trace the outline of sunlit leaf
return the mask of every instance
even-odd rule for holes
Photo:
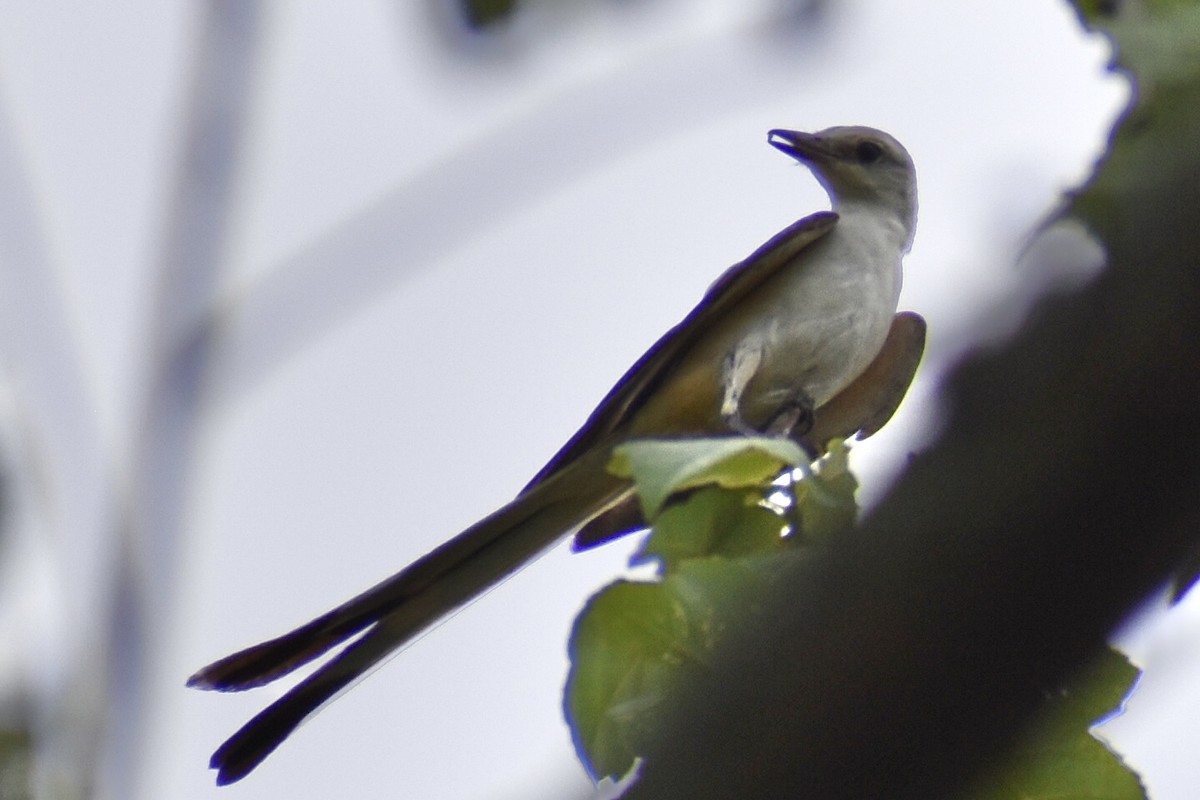
[[[833,445],[815,473],[795,485],[794,492],[798,533],[808,541],[820,541],[851,526],[859,513],[855,496],[859,484],[849,469],[848,457],[849,451],[844,443],[838,442]]]
[[[731,488],[754,487],[770,481],[785,467],[807,464],[809,459],[800,447],[790,440],[777,438],[753,438],[740,436],[708,439],[646,440],[630,442],[616,448],[610,469],[617,475],[634,478],[646,517],[653,518],[671,494],[704,485],[715,484]]]
[[[650,559],[659,559],[666,571],[686,560],[716,555],[731,558],[780,550],[788,545],[783,536],[786,521],[779,513],[763,506],[761,489],[734,490],[710,487],[699,490],[666,508],[655,521],[653,533],[635,558],[635,563]]]

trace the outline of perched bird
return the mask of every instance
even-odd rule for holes
[[[306,718],[359,677],[446,614],[473,599],[573,531],[577,548],[592,546],[644,526],[631,484],[606,470],[614,447],[632,439],[745,434],[791,435],[816,456],[834,439],[870,435],[887,421],[903,397],[924,347],[924,320],[912,313],[896,314],[904,256],[913,242],[917,204],[914,166],[907,151],[890,135],[868,127],[833,127],[814,134],[772,129],[768,142],[809,167],[831,196],[833,210],[801,218],[723,274],[682,322],[667,332],[627,371],[582,426],[514,500],[386,580],[292,632],[221,659],[191,676],[188,686],[225,691],[245,690],[271,682],[341,644],[341,652],[248,722],[214,753],[211,763],[222,785],[246,776]]]

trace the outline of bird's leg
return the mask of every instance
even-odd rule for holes
[[[781,437],[790,436],[797,439],[804,436],[814,425],[814,401],[803,389],[796,388],[785,400],[769,421],[763,432],[767,435]]]
[[[802,389],[796,387],[772,417],[764,431],[768,436],[789,437],[798,444],[812,462],[818,457],[805,443],[802,437],[814,426],[814,402],[809,394]],[[812,475],[809,464],[801,464],[797,468],[804,479]],[[794,506],[795,502],[794,491],[795,476],[791,473],[788,485]]]
[[[762,362],[762,348],[756,343],[744,341],[725,358],[723,366],[723,398],[721,406],[721,419],[734,431],[750,437],[762,433],[741,416],[741,398],[749,382]]]
[[[723,398],[721,408],[722,419],[733,431],[752,436],[759,435],[800,438],[812,428],[814,419],[814,401],[801,387],[790,392],[764,426],[758,427],[745,420],[741,414],[741,402],[745,389],[761,364],[763,354],[761,345],[752,341],[744,341],[726,357],[723,367]]]

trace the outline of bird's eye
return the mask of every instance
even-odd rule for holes
[[[863,164],[871,164],[879,160],[883,153],[882,147],[874,141],[867,140],[859,143],[855,149],[855,155],[858,161]]]

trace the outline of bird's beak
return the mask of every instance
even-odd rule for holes
[[[768,132],[768,143],[797,160],[812,163],[819,163],[826,162],[832,159],[834,155],[827,143],[820,137],[809,133],[780,129],[774,129]]]

